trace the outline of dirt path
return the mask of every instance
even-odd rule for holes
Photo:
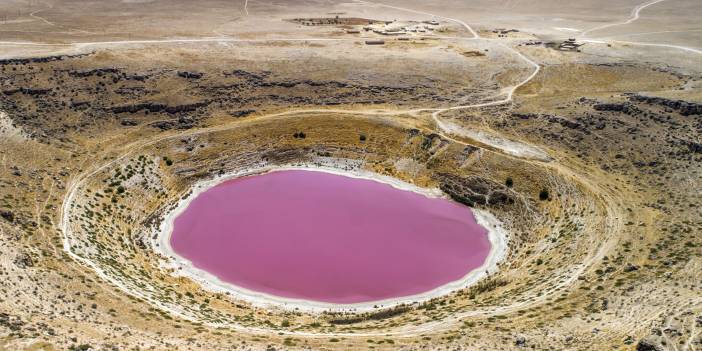
[[[613,27],[618,26],[630,24],[634,22],[640,18],[640,12],[644,9],[655,4],[662,2],[667,0],[654,0],[639,5],[632,9],[630,17],[626,21],[622,22],[613,23],[602,25],[583,31],[579,36],[585,39],[590,32],[591,32]]]

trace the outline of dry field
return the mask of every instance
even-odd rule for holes
[[[695,0],[634,0],[565,2],[552,0],[343,2],[335,1],[149,1],[7,0],[0,7],[0,350],[513,350],[702,350],[702,28],[699,24],[702,6]],[[254,305],[227,294],[214,292],[179,274],[170,258],[158,253],[156,237],[164,216],[198,182],[252,167],[304,165],[371,171],[442,191],[457,201],[494,214],[508,233],[507,257],[480,282],[432,300],[362,313],[315,313]],[[381,32],[391,26],[423,29],[396,35]],[[368,19],[378,31],[366,30],[360,19]],[[367,45],[368,40],[384,40],[383,45]]]

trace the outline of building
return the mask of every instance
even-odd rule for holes
[[[561,43],[558,45],[558,49],[562,51],[579,51],[579,49],[578,48],[584,44],[577,43],[575,38],[570,38],[565,41]]]

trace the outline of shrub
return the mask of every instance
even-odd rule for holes
[[[481,280],[477,284],[473,285],[470,289],[471,296],[473,296],[492,291],[500,287],[507,285],[509,282],[508,280],[501,278],[490,278],[492,279]],[[471,297],[472,300],[475,297]]]
[[[508,177],[505,182],[505,185],[510,188],[513,186],[513,179],[510,177]]]
[[[549,199],[549,191],[546,189],[542,189],[539,194],[539,199],[543,201]]]
[[[367,138],[365,134],[360,134],[359,139],[361,141],[365,141]]]

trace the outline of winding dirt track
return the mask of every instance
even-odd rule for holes
[[[408,325],[378,332],[354,333],[320,333],[273,330],[262,328],[245,327],[237,324],[211,324],[216,327],[225,327],[246,333],[265,334],[273,333],[287,335],[325,338],[334,336],[355,337],[387,336],[404,337],[413,337],[422,333],[448,329],[463,318],[474,316],[490,316],[508,313],[542,304],[549,298],[561,292],[556,288],[567,288],[573,285],[577,280],[593,263],[598,261],[616,242],[617,234],[623,226],[622,220],[625,207],[620,196],[612,190],[608,189],[581,173],[575,171],[557,161],[546,163],[536,160],[524,160],[538,164],[571,179],[576,180],[603,206],[606,214],[604,218],[605,223],[603,237],[610,239],[600,242],[597,248],[591,250],[583,261],[575,267],[568,278],[553,284],[551,289],[529,301],[457,313],[443,319],[418,325]],[[294,110],[264,115],[213,127],[180,132],[131,143],[122,148],[122,153],[107,163],[96,165],[69,181],[60,212],[60,228],[63,234],[63,247],[67,254],[76,261],[94,270],[99,277],[129,294],[142,299],[157,307],[181,318],[193,320],[190,316],[182,311],[169,308],[136,291],[130,289],[106,275],[97,264],[73,252],[70,239],[71,235],[69,221],[71,214],[71,206],[79,189],[93,176],[130,156],[138,149],[166,140],[226,130],[239,127],[244,123],[265,119],[291,116],[306,113],[322,113],[351,114],[373,116],[390,116],[404,114],[416,114],[422,112],[432,112],[431,116],[439,129],[438,134],[445,138],[464,145],[473,145],[448,136],[445,126],[438,116],[447,111],[498,105],[510,103],[517,89],[532,80],[540,71],[539,65],[516,50],[503,45],[509,49],[534,68],[533,72],[522,81],[506,90],[506,96],[502,99],[490,102],[446,108],[431,108],[408,110],[367,110],[363,111],[336,109],[312,109]],[[468,39],[480,40],[478,34],[467,24],[461,21],[417,11],[380,4],[374,4],[433,16],[456,22],[462,25],[474,36]],[[182,40],[165,41],[133,41],[129,43],[157,43],[182,42]],[[188,42],[229,41],[228,39],[214,39],[188,40]],[[111,45],[110,41],[101,43],[83,43],[74,45]],[[244,41],[236,38],[230,41]],[[636,13],[642,9],[647,6],[641,6]],[[656,316],[646,316],[653,320]],[[113,42],[118,45],[126,42]],[[293,40],[311,40],[309,39],[289,39]]]
[[[612,27],[630,24],[639,19],[640,17],[640,12],[644,9],[655,4],[662,2],[667,0],[654,0],[639,5],[632,9],[630,17],[626,21],[622,22],[606,24],[598,26],[582,32],[580,36],[583,38],[587,37],[588,33],[599,30]]]

